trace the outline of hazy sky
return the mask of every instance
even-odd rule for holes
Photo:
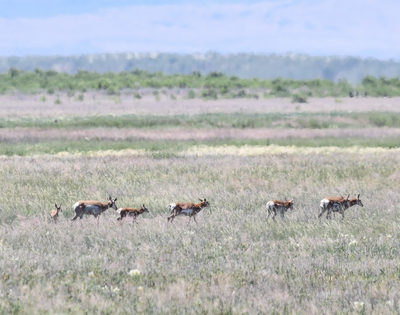
[[[400,59],[400,0],[321,0],[217,1],[152,0],[148,1],[104,0],[0,0],[0,56],[38,54],[42,55],[117,52],[171,52],[186,53],[215,51],[223,53],[251,52],[258,53],[282,53],[291,52],[315,55],[349,55],[385,59],[389,58]]]

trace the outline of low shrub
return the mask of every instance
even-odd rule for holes
[[[306,96],[302,96],[298,94],[293,94],[292,97],[292,101],[290,102],[295,103],[307,103],[307,98]]]

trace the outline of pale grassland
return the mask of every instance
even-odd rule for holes
[[[126,114],[149,115],[191,115],[209,113],[256,113],[327,112],[335,111],[354,112],[377,111],[399,112],[399,97],[387,98],[343,98],[341,103],[335,102],[335,98],[330,97],[322,98],[309,98],[308,103],[300,104],[293,104],[289,98],[259,99],[224,99],[220,100],[184,99],[182,94],[177,94],[178,100],[172,100],[163,96],[159,102],[152,96],[146,96],[140,100],[135,100],[132,95],[120,96],[116,102],[115,96],[110,96],[95,92],[86,93],[82,102],[69,98],[65,94],[52,96],[46,95],[47,100],[43,103],[40,99],[41,95],[0,95],[0,118],[29,117],[40,117],[89,116],[105,114],[122,115]],[[53,104],[58,97],[62,104]]]
[[[241,147],[233,146],[212,147],[204,146],[195,146],[181,153],[185,156],[188,155],[200,156],[219,155],[226,156],[224,155],[243,156],[253,156],[271,154],[276,155],[288,154],[292,155],[296,153],[306,155],[323,154],[336,155],[341,153],[354,154],[374,154],[378,156],[385,153],[390,152],[394,154],[400,154],[400,149],[374,148],[370,147],[364,148],[355,146],[346,148],[342,148],[333,146],[321,147],[306,147],[284,146],[271,145],[269,146],[250,146],[246,145]]]
[[[393,149],[378,147],[360,147],[356,146],[343,148],[333,146],[319,147],[306,147],[284,146],[272,145],[266,146],[257,146],[245,145],[240,147],[224,145],[219,147],[209,146],[204,145],[198,146],[193,146],[186,150],[178,151],[173,154],[172,157],[207,156],[253,156],[297,154],[308,155],[313,155],[317,154],[326,155],[351,154],[351,155],[366,154],[373,154],[377,157],[388,154],[400,154],[400,148],[393,148]],[[105,150],[81,152],[74,153],[63,151],[52,155],[46,154],[41,154],[33,155],[32,158],[38,158],[44,156],[48,158],[55,157],[77,158],[82,157],[105,157],[109,156],[116,157],[146,157],[150,158],[155,156],[163,157],[163,155],[168,156],[170,152],[157,151],[153,152],[149,152],[143,149],[126,149],[122,150]],[[3,155],[0,158],[7,159],[9,158]]]
[[[208,148],[199,147],[185,154],[168,158],[153,158],[148,155],[117,154],[22,157],[4,157],[0,159],[0,309],[1,313],[58,314],[117,314],[136,313],[159,314],[237,313],[298,314],[399,314],[400,195],[400,153],[396,150],[356,149],[323,149],[268,148],[275,151],[266,151],[261,148],[246,148],[245,155],[237,148],[227,147],[212,151]],[[118,197],[117,206],[139,206],[144,202],[151,212],[139,218],[139,224],[133,226],[130,221],[117,222],[114,210],[108,210],[97,225],[93,217],[72,223],[72,203],[83,198],[105,199],[108,194]],[[320,200],[326,196],[360,192],[364,208],[354,207],[348,210],[344,222],[337,216],[331,221],[316,219]],[[206,197],[213,207],[198,214],[198,224],[179,217],[172,226],[167,224],[167,204],[174,201],[196,201],[198,197]],[[295,209],[287,213],[285,220],[267,221],[265,204],[270,198],[295,198]],[[51,224],[48,213],[56,202],[62,204],[64,209],[58,225]],[[206,152],[219,152],[212,156]]]
[[[239,139],[306,139],[327,138],[331,137],[340,138],[360,138],[371,139],[400,137],[400,128],[376,128],[312,129],[278,129],[258,128],[254,129],[226,128],[199,129],[183,128],[148,129],[136,128],[96,128],[74,129],[55,129],[27,128],[0,128],[0,140],[7,142],[23,141],[27,142],[59,140],[79,140],[83,139],[87,140],[118,141],[138,141],[142,140],[151,141],[163,140],[172,141],[182,141],[195,140],[199,141],[210,140]]]

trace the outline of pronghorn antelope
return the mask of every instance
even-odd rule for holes
[[[272,217],[275,221],[275,216],[277,215],[277,211],[279,211],[283,220],[284,216],[284,214],[288,209],[292,209],[293,211],[293,201],[294,199],[288,201],[285,197],[285,201],[275,200],[268,201],[266,206],[268,210],[268,215],[267,220],[270,216],[272,212],[273,213],[273,217]]]
[[[127,216],[129,216],[133,217],[133,223],[134,223],[139,215],[145,212],[149,212],[145,206],[144,203],[140,209],[132,208],[120,208],[116,210],[120,215],[120,217],[116,220],[121,220]]]
[[[98,201],[91,201],[85,200],[79,201],[74,204],[72,208],[74,209],[76,214],[72,220],[72,221],[77,219],[79,217],[81,220],[84,214],[91,215],[89,214],[96,216],[94,217],[99,219],[99,215],[103,212],[110,208],[117,210],[117,207],[115,203],[117,199],[117,198],[114,199],[110,196],[109,196],[106,203],[102,203]]]
[[[54,223],[56,223],[58,219],[59,215],[59,212],[62,212],[61,205],[61,203],[58,207],[56,203],[55,204],[55,208],[56,208],[55,210],[51,210],[50,213],[51,218]]]
[[[338,212],[342,215],[342,219],[344,219],[344,211],[350,207],[357,205],[363,207],[363,205],[360,199],[360,193],[356,198],[349,200],[350,195],[349,194],[345,200],[343,197],[328,197],[321,200],[320,206],[321,210],[319,215],[318,217],[320,218],[324,212],[328,210],[327,217],[328,218],[326,219],[331,218],[331,213],[334,212]]]
[[[197,204],[191,203],[172,203],[167,206],[168,207],[172,215],[168,217],[168,221],[169,221],[173,222],[174,218],[180,215],[184,215],[189,216],[189,223],[192,217],[193,217],[195,222],[197,223],[196,219],[196,215],[204,208],[206,207],[210,207],[210,205],[208,201],[207,201],[205,197],[203,200],[199,199],[201,203]]]
[[[338,197],[327,197],[320,201],[320,212],[318,216],[319,219],[322,216],[325,211],[329,211],[327,213],[327,219],[332,217],[331,216],[331,212],[338,212],[342,214],[343,217],[344,213],[344,210],[348,208],[349,204],[349,194],[346,199],[342,196]]]

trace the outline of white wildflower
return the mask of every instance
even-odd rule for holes
[[[112,291],[115,293],[117,293],[121,290],[117,287],[115,287],[115,289],[114,287]]]
[[[138,276],[140,275],[140,271],[137,269],[133,269],[131,270],[130,270],[128,274],[133,277],[134,276]]]
[[[364,305],[364,302],[354,302],[354,307],[356,310],[360,310],[363,309]]]
[[[88,275],[88,277],[94,277],[94,272],[89,272]]]
[[[143,291],[143,287],[141,286],[140,286],[137,288],[138,292],[142,292]]]
[[[352,240],[348,245],[349,247],[352,246],[356,246],[357,245],[357,241],[356,240]]]

